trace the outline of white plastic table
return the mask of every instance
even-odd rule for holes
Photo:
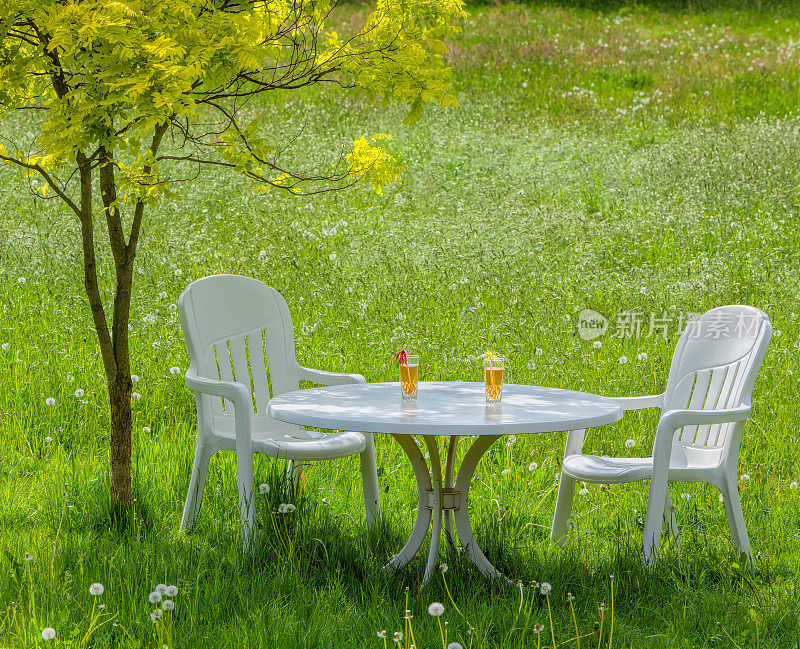
[[[427,582],[437,565],[443,515],[447,548],[454,549],[453,517],[460,541],[477,567],[487,576],[502,577],[476,543],[468,513],[468,499],[471,480],[479,460],[494,441],[504,435],[579,430],[615,422],[622,418],[622,409],[615,400],[587,393],[534,386],[506,384],[503,388],[502,404],[486,405],[483,383],[451,382],[419,382],[417,400],[402,400],[399,383],[350,384],[290,392],[271,398],[266,413],[275,419],[304,426],[341,430],[391,434],[408,456],[417,480],[418,504],[416,520],[408,541],[386,568],[397,569],[407,565],[420,550],[432,522],[432,538],[423,583]],[[461,435],[477,436],[465,455],[454,481],[454,469],[457,439]],[[437,436],[449,436],[449,442],[443,477]],[[430,456],[430,469],[421,450],[411,435],[422,435]]]

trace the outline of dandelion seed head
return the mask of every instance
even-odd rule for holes
[[[540,592],[544,595],[548,595],[552,588],[551,585],[547,582],[543,582],[540,587]]]
[[[446,573],[448,570],[449,569],[447,564],[442,564],[439,566],[439,570],[443,573]]]
[[[749,474],[745,473],[740,477],[740,480],[743,482],[749,481],[750,477]]]
[[[163,596],[167,590],[167,586],[164,584],[159,584],[155,587],[155,591],[162,595]]]
[[[141,399],[141,394],[138,392],[134,391],[131,396],[133,400],[137,401]]]
[[[51,627],[46,627],[48,628],[43,629],[41,635],[42,639],[46,641],[52,640],[56,637],[56,633],[55,629]]]
[[[46,405],[49,406],[53,406],[55,403],[55,399],[51,397],[48,397],[45,401]]]
[[[296,510],[296,505],[289,503],[281,503],[279,506],[277,511],[282,514],[291,513]]]
[[[52,442],[52,438],[51,436],[47,436],[44,441],[49,444],[50,443]]]
[[[154,591],[149,594],[148,600],[149,598],[150,603],[156,604],[162,600],[162,595],[158,591]]]
[[[621,356],[618,361],[620,365],[621,364],[625,364],[629,361],[628,360],[626,356]]]
[[[529,471],[533,471],[539,468],[539,465],[534,461],[528,465],[528,469]]]
[[[74,395],[77,398],[81,398],[84,396],[85,392],[84,390],[80,388],[75,390]]]
[[[161,603],[161,606],[162,610],[167,611],[172,611],[174,608],[174,603],[172,600],[166,599]]]
[[[447,649],[463,649],[463,647],[460,643],[456,642],[452,642],[447,645]]]
[[[386,630],[382,630],[376,632],[378,638],[383,639],[387,638],[387,634]]]
[[[598,340],[596,340],[592,343],[592,347],[596,350],[601,348],[602,346],[602,342]]]
[[[798,482],[794,481],[789,484],[790,489],[796,489],[798,486]]]
[[[94,596],[98,596],[103,594],[104,590],[104,586],[100,583],[96,582],[91,585],[89,589],[90,594]]]
[[[268,494],[270,491],[270,487],[269,485],[264,483],[259,485],[259,490],[260,494]]]
[[[145,434],[147,434],[151,433],[151,428],[147,426],[144,426],[143,429],[142,429]]]
[[[635,440],[633,439],[628,439],[627,441],[626,439],[625,446],[626,448],[630,449],[635,447]]]
[[[179,590],[177,586],[173,585],[171,585],[166,588],[165,594],[169,597],[174,597],[178,594]]]
[[[641,352],[637,355],[637,359],[640,361],[644,361],[647,360],[648,357],[646,353],[645,352]]]
[[[180,374],[180,367],[176,366],[174,366],[170,368],[170,372],[172,375],[176,375]]]
[[[9,351],[10,347],[10,343],[6,343],[8,342],[4,343],[0,346],[0,347],[4,352],[7,351]]]
[[[429,614],[434,617],[438,617],[444,614],[444,605],[438,602],[434,602],[429,605],[427,610]]]
[[[133,384],[138,383],[140,379],[139,376],[134,374],[135,375],[131,375],[131,380]]]

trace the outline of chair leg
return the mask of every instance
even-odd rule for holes
[[[680,547],[679,534],[679,530],[675,515],[675,509],[672,504],[669,489],[667,487],[663,519],[663,526],[674,540],[677,547]]]
[[[738,491],[738,486],[735,479],[726,478],[723,482],[723,489],[721,489],[730,530],[734,544],[740,554],[743,553],[747,555],[749,564],[752,566],[753,562],[749,540]]]
[[[366,442],[365,448],[360,455],[360,461],[367,528],[371,528],[374,524],[381,516],[381,511],[376,459],[374,443],[374,439],[372,434],[365,434]]]
[[[291,460],[287,461],[286,476],[287,485],[290,491],[288,495],[289,497],[293,498],[298,496],[300,492],[301,482],[304,464],[302,460]]]
[[[573,477],[568,475],[562,470],[559,482],[555,511],[552,524],[551,535],[551,540],[561,540],[567,533],[569,528],[568,523],[571,513],[574,496],[576,481]]]
[[[206,444],[199,444],[196,449],[189,486],[181,521],[180,527],[181,531],[193,525],[201,505],[205,479],[211,454]]]
[[[668,486],[665,470],[663,477],[654,475],[651,479],[649,493],[647,510],[645,520],[643,539],[643,561],[649,568],[653,568],[656,562],[665,510],[665,505],[668,494]]]
[[[239,504],[241,518],[243,545],[244,551],[248,552],[252,547],[252,543],[255,533],[255,501],[253,483],[253,458],[252,453],[242,453],[237,450],[237,469]]]

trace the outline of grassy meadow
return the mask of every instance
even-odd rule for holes
[[[142,237],[133,302],[133,360],[138,398],[134,404],[136,518],[132,530],[108,526],[108,417],[103,372],[83,287],[77,222],[58,202],[37,198],[15,170],[0,167],[0,647],[384,648],[377,631],[404,631],[401,647],[441,647],[440,626],[425,610],[432,601],[444,603],[448,642],[484,648],[557,646],[584,647],[800,647],[800,428],[796,409],[800,369],[800,10],[794,2],[674,1],[473,4],[448,50],[459,108],[429,109],[417,127],[402,126],[403,107],[386,108],[356,93],[322,89],[277,97],[254,107],[286,138],[298,136],[292,155],[309,162],[337,153],[340,143],[379,131],[393,134],[392,152],[407,167],[403,179],[379,195],[367,186],[308,197],[256,193],[247,180],[215,170],[183,184],[181,198],[151,210]],[[188,361],[175,305],[188,282],[215,272],[258,277],[284,294],[294,319],[298,361],[312,368],[363,373],[369,381],[396,380],[388,354],[402,345],[421,354],[423,380],[480,380],[478,355],[491,348],[509,358],[511,381],[623,396],[662,392],[680,324],[687,315],[728,303],[749,303],[768,313],[776,331],[758,382],[740,456],[741,495],[757,569],[750,573],[735,554],[715,488],[673,483],[682,548],[665,541],[659,569],[650,575],[638,563],[648,483],[588,488],[575,501],[574,527],[564,548],[548,541],[564,434],[528,435],[491,448],[478,469],[470,499],[476,536],[491,562],[522,587],[485,581],[462,555],[440,558],[450,569],[419,590],[425,556],[394,575],[380,569],[402,546],[413,524],[417,494],[410,466],[389,436],[376,435],[384,516],[381,528],[366,532],[357,458],[310,465],[296,511],[279,515],[282,464],[257,456],[256,481],[272,487],[258,498],[259,537],[252,557],[240,553],[233,454],[213,457],[197,524],[189,534],[178,531],[194,450],[195,401],[181,380]],[[612,455],[648,455],[658,413],[645,412],[588,433],[586,450]],[[578,337],[577,313],[586,307],[606,315],[611,327],[598,348]],[[175,608],[154,625],[148,595],[160,583],[178,586]],[[367,6],[347,3],[333,18],[343,32],[364,18]],[[25,141],[31,128],[19,114],[0,121],[0,134]],[[632,310],[642,315],[639,335],[616,337],[618,318]],[[104,291],[110,296],[112,260],[103,252]],[[553,585],[548,598],[529,586],[533,580]],[[42,640],[44,627],[56,628],[55,640]],[[102,596],[88,592],[95,581],[104,585]]]

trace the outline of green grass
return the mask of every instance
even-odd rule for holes
[[[402,344],[422,354],[423,379],[477,379],[476,355],[490,347],[510,358],[512,380],[617,395],[649,394],[663,390],[680,315],[728,303],[748,303],[767,311],[777,331],[759,379],[741,453],[742,499],[758,569],[743,571],[730,543],[724,513],[711,486],[673,485],[683,548],[666,545],[658,573],[648,576],[638,564],[647,484],[595,488],[575,500],[575,528],[564,550],[547,541],[564,435],[519,436],[513,446],[493,448],[479,468],[471,501],[479,541],[494,564],[514,580],[548,582],[557,642],[574,637],[566,593],[573,592],[580,633],[591,633],[615,575],[614,647],[733,647],[717,620],[742,647],[800,647],[800,504],[797,419],[800,159],[800,18],[790,2],[759,8],[758,3],[708,2],[688,11],[682,3],[539,3],[529,5],[474,8],[450,54],[461,107],[430,111],[416,128],[401,127],[402,109],[383,110],[357,94],[310,93],[260,106],[277,129],[305,128],[295,155],[309,161],[334,150],[336,142],[379,130],[394,134],[394,152],[409,169],[401,182],[378,196],[367,187],[310,198],[258,194],[241,178],[211,173],[183,186],[185,198],[151,211],[143,237],[133,308],[133,362],[142,399],[135,403],[136,524],[124,533],[107,522],[107,410],[101,364],[82,286],[77,224],[60,205],[28,195],[22,178],[3,167],[0,174],[0,345],[0,460],[0,646],[35,647],[46,625],[58,629],[53,646],[81,646],[94,603],[106,603],[105,624],[86,641],[95,647],[159,646],[146,597],[158,582],[180,586],[170,628],[175,647],[382,647],[375,631],[402,629],[407,586],[417,648],[439,646],[439,628],[424,610],[431,601],[444,602],[450,637],[473,647],[531,646],[538,640],[524,624],[544,623],[543,645],[551,638],[546,601],[526,588],[520,615],[520,591],[480,579],[464,557],[444,558],[457,614],[438,575],[426,590],[418,591],[424,560],[393,576],[379,569],[402,545],[414,519],[415,489],[410,469],[389,437],[377,436],[385,519],[381,529],[366,533],[356,459],[314,465],[307,473],[307,488],[292,516],[270,516],[279,499],[280,463],[257,457],[257,481],[272,484],[271,496],[259,496],[260,539],[252,559],[239,553],[235,466],[230,455],[213,458],[198,524],[190,535],[177,532],[194,449],[194,399],[169,368],[188,365],[174,304],[189,280],[222,271],[258,277],[283,293],[294,317],[298,360],[307,366],[363,373],[371,382],[395,378],[388,354]],[[630,309],[670,317],[670,337],[604,338],[599,350],[577,337],[576,313],[590,307],[612,319]],[[612,455],[647,454],[656,418],[648,412],[588,433],[587,450]],[[27,124],[5,121],[0,132],[26,138]],[[366,10],[355,4],[339,12],[341,22],[356,21]],[[98,580],[106,593],[94,602],[87,589]],[[106,292],[111,260],[103,258]],[[597,632],[581,644],[597,646]]]

